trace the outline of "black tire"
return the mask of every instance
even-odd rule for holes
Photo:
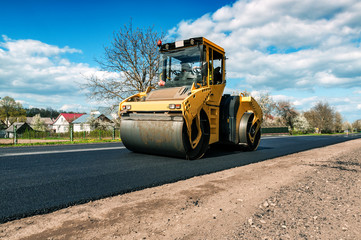
[[[261,131],[259,127],[258,133],[257,131],[253,144],[250,140],[248,143],[246,147],[245,148],[246,151],[253,151],[257,150],[258,147],[260,142],[261,136]]]
[[[239,137],[240,143],[242,147],[240,147],[246,151],[255,151],[258,147],[260,142],[261,134],[261,130],[260,126],[257,131],[257,123],[253,125],[252,124],[254,118],[254,114],[252,113],[245,113],[241,120],[239,130]],[[254,138],[253,143],[250,137],[250,135]]]
[[[193,149],[192,148],[188,137],[186,124],[184,124],[183,129],[183,138],[184,146],[186,150],[186,158],[187,160],[191,160],[200,159],[205,153],[208,149],[209,145],[210,133],[210,127],[205,113],[204,113],[202,114],[201,115],[200,124],[200,128],[202,132],[200,141],[199,142],[197,146]],[[196,124],[193,121],[192,126],[192,132],[194,129],[193,124]],[[194,135],[192,134],[197,135],[196,133],[191,134]]]

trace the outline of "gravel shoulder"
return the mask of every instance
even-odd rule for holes
[[[193,178],[183,181],[87,203],[82,205],[74,206],[51,213],[17,220],[0,225],[0,239],[167,239],[358,239],[361,234],[361,140],[358,139],[322,148],[294,154],[216,173]]]

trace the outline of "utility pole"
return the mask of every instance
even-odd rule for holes
[[[14,137],[13,135],[14,141],[14,145],[18,144],[17,143],[17,127],[14,123],[14,129],[13,127],[14,131]]]

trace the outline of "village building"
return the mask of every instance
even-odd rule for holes
[[[5,130],[7,139],[8,138],[14,138],[14,137],[15,125],[16,127],[16,134],[23,134],[24,132],[34,130],[25,122],[14,122],[10,127]]]
[[[85,114],[77,113],[61,113],[56,119],[53,124],[52,129],[57,133],[64,133],[69,131],[69,125],[75,120]]]
[[[96,113],[94,115],[93,111],[91,114],[87,114],[83,115],[77,119],[72,122],[73,126],[73,131],[76,132],[84,132],[82,131],[89,132],[93,130],[94,130],[95,121],[96,122],[104,126],[108,126],[108,128],[112,128],[112,121],[106,116],[104,114]]]

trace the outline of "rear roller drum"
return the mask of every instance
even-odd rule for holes
[[[258,121],[252,125],[254,117],[254,113],[245,113],[242,118],[240,122],[239,131],[239,140],[242,145],[244,145],[244,149],[247,151],[253,151],[257,149],[259,145],[261,136],[261,129]]]

